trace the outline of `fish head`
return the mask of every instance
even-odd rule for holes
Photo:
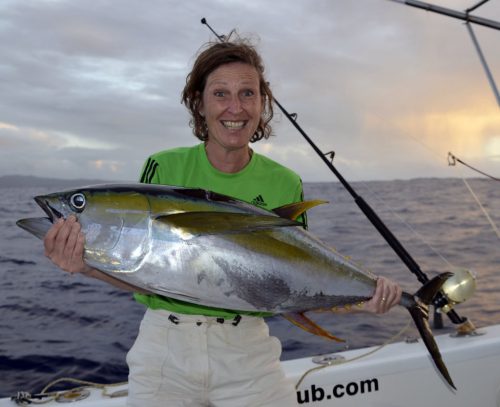
[[[75,189],[38,196],[34,198],[37,203],[45,212],[52,223],[61,218],[67,219],[71,215],[76,217],[85,236],[85,257],[91,265],[113,269],[131,269],[143,258],[147,251],[150,222],[150,204],[147,196],[139,191],[129,188],[109,188],[103,184],[98,186]]]
[[[66,219],[71,215],[75,215],[78,219],[78,215],[83,212],[86,206],[86,197],[84,191],[74,190],[75,191],[60,192],[37,196],[34,199],[37,204],[43,209],[52,223],[54,223],[61,218]]]

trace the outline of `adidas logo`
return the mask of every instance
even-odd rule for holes
[[[258,196],[254,198],[251,202],[253,205],[258,206],[264,207],[268,205],[267,204],[264,200],[262,196],[262,195],[259,194]]]

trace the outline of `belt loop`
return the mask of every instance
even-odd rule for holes
[[[172,314],[170,314],[168,318],[170,322],[171,322],[176,325],[179,324],[179,318]]]
[[[242,318],[241,315],[236,315],[232,323],[233,326],[237,326],[240,322]]]

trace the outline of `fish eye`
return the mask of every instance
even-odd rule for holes
[[[75,193],[70,197],[69,201],[71,206],[76,210],[80,212],[84,209],[86,203],[86,199],[84,194],[80,193]]]

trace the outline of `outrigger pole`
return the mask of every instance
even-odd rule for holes
[[[416,275],[417,279],[423,284],[427,283],[429,280],[428,276],[423,272],[418,264],[389,229],[367,202],[358,194],[333,165],[334,152],[323,153],[316,145],[300,126],[297,122],[297,114],[290,114],[273,96],[273,101],[314,150],[333,173],[352,197],[360,209],[412,273]],[[445,313],[454,324],[462,324],[467,322],[467,318],[462,318],[452,309]],[[434,299],[433,303],[436,308],[441,308],[449,303],[447,299],[442,293],[438,293]],[[201,23],[207,26],[222,43],[225,39],[224,36],[217,34],[208,23],[206,19],[202,18]],[[326,158],[331,156],[331,161]]]
[[[468,8],[465,12],[458,11],[440,6],[435,5],[425,2],[417,0],[389,0],[391,1],[404,4],[429,11],[448,16],[453,18],[460,19],[467,22],[473,23],[495,29],[500,30],[500,22],[476,16],[470,15],[470,13],[480,6],[484,4],[490,0],[483,0],[478,3],[472,7]]]
[[[462,12],[439,6],[417,0],[389,0],[391,1],[422,9],[465,21],[470,36],[487,77],[488,81],[500,108],[500,93],[479,44],[472,27],[471,23],[480,25],[498,30],[500,30],[500,22],[472,15],[470,13],[490,0],[482,0],[471,7]]]

